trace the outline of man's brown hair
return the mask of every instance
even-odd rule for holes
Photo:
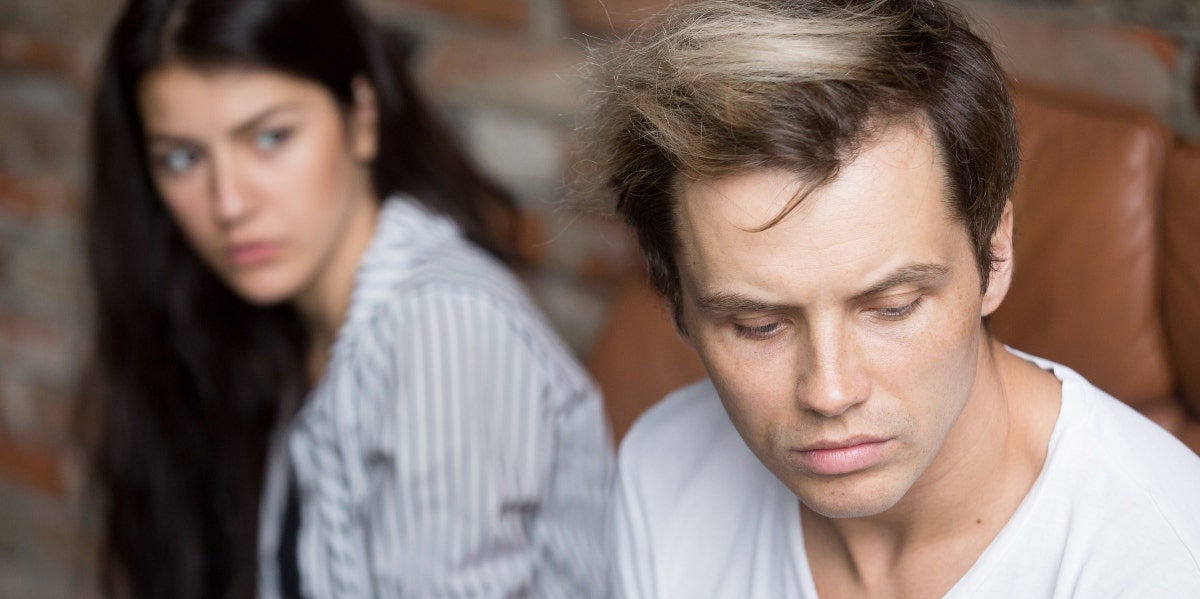
[[[944,166],[951,211],[968,228],[984,289],[996,258],[989,245],[1016,177],[1018,152],[1013,110],[1005,78],[988,45],[969,30],[960,14],[938,0],[699,0],[668,9],[630,36],[602,50],[595,62],[601,90],[589,133],[589,153],[598,182],[616,193],[616,209],[637,232],[654,288],[670,302],[680,326],[680,284],[676,258],[676,191],[679,178],[714,179],[760,169],[781,169],[795,174],[804,184],[801,193],[763,229],[774,225],[815,189],[833,180],[872,134],[894,123],[915,123],[929,128]]]

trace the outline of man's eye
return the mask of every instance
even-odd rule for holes
[[[886,320],[900,320],[905,318],[912,314],[919,306],[923,298],[923,296],[904,306],[894,307],[888,307],[875,309],[877,314]]]
[[[768,338],[777,332],[782,324],[778,322],[773,322],[768,324],[757,326],[752,326],[734,325],[735,332],[740,337],[750,339],[759,340]]]
[[[168,174],[173,175],[180,175],[186,173],[199,159],[199,152],[191,148],[177,148],[158,155],[154,161],[157,167]]]
[[[280,146],[290,137],[291,133],[290,129],[278,128],[276,129],[269,129],[258,132],[255,136],[254,141],[256,147],[260,150],[269,152],[276,149]]]

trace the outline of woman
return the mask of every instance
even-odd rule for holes
[[[132,0],[113,30],[101,73],[93,126],[93,182],[87,222],[98,331],[87,405],[93,410],[92,463],[103,493],[103,586],[109,596],[165,597],[586,596],[603,594],[602,524],[610,454],[597,393],[498,260],[510,247],[497,225],[514,219],[511,201],[469,167],[416,97],[398,46],[382,38],[350,0]]]

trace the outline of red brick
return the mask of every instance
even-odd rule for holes
[[[670,4],[670,0],[566,0],[567,12],[573,26],[579,30],[601,35],[622,34],[629,32],[647,18]]]
[[[81,93],[91,89],[93,80],[97,48],[86,48],[75,44],[63,43],[46,36],[41,36],[21,31],[8,30],[0,32],[0,71],[43,74],[57,78]]]
[[[579,272],[579,276],[583,281],[596,282],[615,285],[641,266],[641,258],[636,238],[631,228],[614,217],[596,217],[581,218],[580,226],[587,226],[593,230],[594,240]]]
[[[10,309],[0,308],[0,345],[18,349],[21,354],[52,356],[59,356],[65,351],[69,335],[62,325],[47,318],[24,313]]]
[[[1,3],[6,26],[23,30],[36,32],[41,35],[54,35],[67,39],[88,35],[98,35],[105,31],[118,10],[129,2],[122,0],[46,0],[34,1],[8,0]]]
[[[1139,46],[1154,56],[1169,70],[1174,70],[1180,58],[1181,47],[1178,41],[1167,37],[1155,30],[1143,27],[1118,27],[1111,30],[1111,34],[1114,39],[1128,43],[1132,46]]]
[[[535,269],[544,264],[547,259],[548,249],[545,242],[546,234],[544,223],[535,214],[523,209],[513,226],[517,254],[522,259],[526,266]]]
[[[0,72],[0,130],[0,150],[5,158],[0,163],[0,171],[28,176],[44,173],[60,183],[74,183],[82,172],[79,165],[86,153],[86,103],[80,95],[59,78],[29,77],[9,77]]]
[[[80,569],[90,567],[96,548],[91,539],[85,536],[79,526],[70,520],[69,510],[63,509],[67,513],[62,520],[50,522],[40,522],[35,525],[33,535],[41,549],[47,552],[48,556],[55,560],[60,568]]]
[[[1194,72],[1192,78],[1190,89],[1191,93],[1190,103],[1194,117],[1200,117],[1200,60],[1196,60]]]
[[[55,496],[62,496],[64,489],[60,466],[62,456],[60,452],[46,446],[19,443],[6,436],[0,436],[0,477],[16,483],[22,486]]]
[[[529,9],[526,0],[388,0],[389,2],[419,6],[455,17],[496,27],[509,28],[521,28],[529,21]]]
[[[77,203],[74,199],[74,193],[62,182],[47,177],[39,178],[24,176],[0,170],[0,214],[8,215],[27,220],[39,220],[47,217],[68,214]]]
[[[0,67],[55,72],[65,72],[71,63],[67,50],[61,46],[43,38],[35,37],[24,32],[14,31],[0,31]]]
[[[33,425],[34,429],[28,437],[28,441],[56,444],[64,444],[70,442],[73,437],[72,430],[72,422],[74,399],[72,393],[57,384],[35,384],[31,390],[34,420]]]
[[[584,52],[575,44],[551,42],[521,43],[494,37],[471,37],[460,35],[448,35],[429,42],[418,72],[425,88],[435,100],[465,99],[470,102],[486,101],[491,104],[516,107],[547,117],[565,117],[578,111],[582,96],[579,66],[584,59]]]

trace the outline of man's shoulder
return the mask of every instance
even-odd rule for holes
[[[1123,520],[1142,520],[1147,527],[1155,520],[1178,535],[1200,557],[1200,515],[1196,509],[1196,498],[1200,497],[1200,456],[1145,416],[1076,375],[1063,384],[1064,418],[1069,418],[1062,431],[1063,459],[1062,472],[1074,472],[1080,479],[1072,484],[1098,492],[1096,506],[1100,508],[1123,504],[1126,508],[1140,507],[1133,514],[1118,514]]]
[[[1200,459],[1163,429],[1077,375],[1055,367],[1055,373],[1063,382],[1062,412],[1054,431],[1043,472],[1013,518],[950,596],[963,597],[1059,596],[1059,590],[1069,585],[1071,596],[1108,596],[1125,593],[1150,597],[1181,596],[1182,589],[1195,589],[1200,580],[1200,523],[1194,501],[1200,494]]]
[[[710,380],[704,379],[673,391],[645,411],[632,425],[622,443],[622,451],[629,447],[628,452],[635,455],[642,455],[658,446],[680,442],[699,441],[685,432],[700,427],[707,432],[723,432],[733,429],[722,407]]]
[[[1088,473],[1091,478],[1105,479],[1106,484],[1128,483],[1135,492],[1169,496],[1183,495],[1190,498],[1189,503],[1200,495],[1200,457],[1173,435],[1130,406],[1101,389],[1067,366],[1042,358],[1014,351],[1019,356],[1050,372],[1061,381],[1062,401],[1059,416],[1050,443],[1050,458],[1068,462],[1067,467],[1060,469],[1065,473]]]
[[[1196,498],[1200,496],[1200,458],[1175,437],[1126,404],[1094,386],[1077,373],[1069,372],[1059,376],[1063,382],[1063,403],[1060,428],[1051,442],[1051,457],[1056,463],[1048,465],[1057,481],[1055,488],[1070,495],[1071,517],[1077,522],[1076,533],[1095,541],[1128,544],[1134,539],[1153,540],[1141,557],[1154,560],[1155,551],[1170,552],[1190,564],[1194,573],[1200,571],[1200,516],[1196,507]]]
[[[1180,589],[1194,589],[1200,580],[1200,523],[1194,501],[1200,494],[1200,459],[1166,431],[1062,364],[1016,352],[1020,356],[1055,375],[1062,383],[1062,403],[1041,474],[1011,520],[949,596],[970,597],[1057,596],[1066,587],[1070,596],[1110,596],[1129,592],[1138,596],[1181,596]]]
[[[1091,384],[1078,374],[1065,378],[1063,388],[1063,422],[1062,440],[1074,448],[1066,457],[1078,462],[1075,466],[1091,466],[1086,470],[1114,479],[1125,481],[1132,492],[1150,495],[1159,500],[1185,497],[1190,505],[1200,494],[1200,457],[1167,431],[1131,407]]]
[[[797,498],[756,459],[730,421],[711,382],[705,380],[676,391],[651,408],[636,422],[621,444],[612,525],[617,566],[624,589],[639,587],[641,596],[691,597],[695,596],[796,597],[800,577],[791,556],[799,529]],[[746,559],[755,548],[772,557],[765,561]]]
[[[626,485],[637,487],[640,494],[661,499],[670,503],[691,492],[708,488],[714,484],[732,487],[732,483],[745,483],[771,476],[747,447],[730,421],[711,382],[706,379],[673,392],[648,410],[636,421],[622,441],[619,452],[620,475]]]

